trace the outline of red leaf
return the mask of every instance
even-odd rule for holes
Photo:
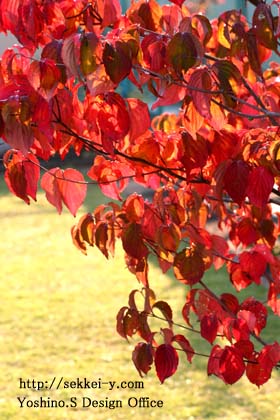
[[[134,349],[132,354],[132,358],[133,362],[141,377],[143,372],[146,375],[151,368],[151,366],[153,362],[153,354],[154,352],[152,347],[151,344],[143,343],[138,343]]]
[[[248,164],[241,160],[237,160],[232,162],[227,168],[224,175],[224,187],[227,192],[234,201],[240,205],[241,205],[245,198],[248,185],[248,180],[250,172],[250,168]]]
[[[122,241],[123,247],[126,253],[132,257],[138,259],[136,260],[141,260],[142,258],[147,256],[149,252],[148,249],[144,243],[142,238],[141,227],[139,224],[134,223],[130,223],[127,227],[123,232],[122,237]]]
[[[183,100],[186,95],[187,90],[183,87],[179,87],[173,84],[169,84],[165,86],[160,90],[160,96],[153,104],[151,109],[154,110],[159,107],[176,104],[177,103]]]
[[[238,317],[238,319],[245,321],[251,333],[252,332],[253,332],[255,328],[256,322],[256,316],[252,312],[248,310],[244,310],[240,309],[237,315]]]
[[[147,342],[152,342],[153,340],[154,333],[151,330],[149,326],[148,319],[149,314],[145,311],[142,311],[139,315],[139,322],[138,331],[137,331],[140,336],[141,337]]]
[[[130,128],[129,135],[132,142],[146,132],[150,128],[151,122],[149,111],[147,104],[138,99],[134,98],[128,98],[127,100],[129,116],[130,120]]]
[[[104,0],[104,9],[102,23],[102,28],[112,25],[116,24],[116,22],[120,19],[121,15],[121,6],[119,0]]]
[[[280,361],[280,346],[277,342],[273,344],[264,346],[260,353],[255,354],[249,359],[253,362],[247,364],[246,372],[247,378],[248,376],[249,381],[258,386],[262,385],[270,379],[273,367]]]
[[[213,343],[217,335],[219,324],[218,320],[215,314],[208,314],[203,316],[200,322],[201,334],[202,337],[204,338],[211,344]]]
[[[179,334],[177,335],[175,335],[172,340],[173,341],[179,344],[180,346],[186,354],[187,360],[188,358],[188,360],[190,364],[195,353],[194,349],[192,347],[189,342],[183,335]]]
[[[46,172],[42,177],[41,182],[41,186],[45,191],[47,200],[54,206],[55,206],[59,214],[61,214],[62,210],[62,198],[57,177],[61,177],[62,175],[62,170],[59,168],[54,168]]]
[[[241,254],[240,255],[239,260],[240,258],[240,266],[243,272],[251,278],[256,284],[260,284],[261,277],[264,273],[266,269],[267,263],[267,261],[266,256],[259,252],[253,250],[251,251],[245,251]]]
[[[251,244],[257,241],[259,237],[259,233],[256,228],[256,227],[251,219],[247,217],[244,217],[237,225],[237,234],[241,242],[246,246]]]
[[[177,279],[183,283],[187,284],[192,285],[200,281],[204,273],[205,269],[204,262],[202,257],[200,253],[194,248],[187,248],[176,254],[174,261],[174,272]]]
[[[256,36],[257,41],[263,45],[268,49],[277,50],[277,40],[274,34],[274,25],[273,16],[271,12],[271,6],[267,4],[261,2],[257,6],[254,12],[253,17],[253,26],[255,30]]]
[[[130,255],[126,254],[125,257],[126,264],[128,268],[136,277],[138,281],[142,283],[145,287],[149,287],[148,278],[148,269],[147,258],[143,258],[140,260],[134,258],[129,256]]]
[[[185,1],[186,0],[168,0],[171,2],[181,7]]]
[[[248,340],[240,340],[234,344],[234,347],[238,349],[242,356],[246,358],[246,359],[250,359],[251,358],[254,351],[254,346],[252,342]]]
[[[153,305],[152,310],[156,309],[155,308],[159,309],[162,314],[167,321],[169,325],[169,326],[171,329],[173,324],[172,320],[173,316],[172,310],[168,303],[164,301],[158,301]]]
[[[17,196],[22,199],[28,204],[30,203],[30,196],[35,202],[36,200],[37,187],[40,175],[39,162],[35,156],[30,153],[25,157],[21,152],[13,151],[10,150],[5,153],[3,161],[6,168],[4,178],[10,191]]]
[[[270,171],[265,167],[260,166],[253,169],[249,175],[247,189],[246,193],[251,203],[258,207],[263,208],[267,204],[269,196],[272,190],[274,183],[274,177]]]
[[[104,222],[100,221],[97,225],[96,227],[95,234],[95,241],[96,245],[106,258],[108,259],[109,256],[107,247],[108,235],[108,226],[106,222]]]
[[[94,219],[92,213],[88,213],[86,214],[80,218],[78,226],[80,231],[80,233],[84,241],[85,241],[91,246],[95,245],[94,244],[94,239],[95,239],[94,235],[96,227]]]
[[[211,103],[211,94],[212,82],[210,74],[206,68],[202,68],[197,70],[193,72],[189,80],[188,86],[192,99],[197,110],[204,118],[211,119],[210,107]],[[204,91],[208,91],[210,93],[202,92]]]
[[[259,335],[262,329],[266,327],[267,317],[268,313],[266,308],[263,304],[252,297],[250,297],[245,300],[244,301],[240,306],[241,311],[243,310],[248,311],[252,314],[253,314],[255,318],[255,322],[253,328],[254,334]]]
[[[165,379],[173,375],[176,371],[178,366],[179,358],[177,352],[174,347],[169,344],[162,344],[156,349],[155,356],[155,365],[158,378],[163,383]]]
[[[221,379],[223,379],[223,378],[220,371],[220,358],[223,353],[223,349],[218,345],[215,345],[212,349],[208,360],[207,371],[208,376],[213,374]]]
[[[71,229],[71,234],[73,243],[83,254],[87,255],[87,247],[85,242],[82,237],[79,228],[75,224]]]
[[[131,70],[132,66],[132,61],[128,47],[125,43],[121,41],[117,41],[115,47],[108,43],[106,43],[104,48],[103,55],[103,60],[106,72],[114,84],[118,84],[126,77],[128,76]]]
[[[77,57],[79,57],[79,46],[80,36],[79,34],[77,35],[73,35],[67,38],[63,41],[63,44],[61,52],[61,56],[64,64],[65,64],[67,71],[68,77],[72,77],[73,76],[78,78],[79,80],[80,76],[79,71],[78,61]]]
[[[64,203],[71,213],[75,216],[77,211],[83,203],[86,196],[87,186],[85,182],[84,177],[81,172],[74,169],[68,168],[62,174],[63,179],[58,180],[59,187],[61,194],[62,199]]]
[[[44,174],[41,180],[41,186],[45,191],[47,200],[56,207],[59,214],[62,212],[62,203],[64,203],[71,213],[75,216],[76,212],[83,202],[85,198],[87,189],[83,175],[77,170],[69,168],[63,171],[59,168],[54,168]]]
[[[241,354],[237,348],[233,347],[226,346],[220,358],[219,365],[219,371],[222,376],[224,381],[228,384],[232,384],[238,381],[242,376],[245,371],[245,365]]]
[[[127,198],[124,204],[124,208],[126,212],[126,216],[128,217],[129,221],[136,222],[140,222],[144,214],[144,200],[142,196],[135,193],[134,193]]]
[[[237,291],[239,291],[247,287],[252,283],[253,279],[245,272],[236,264],[233,263],[230,267],[230,279]]]
[[[236,296],[233,295],[229,293],[222,293],[220,297],[221,300],[226,307],[231,313],[236,314],[239,308],[239,302]]]
[[[12,148],[19,149],[23,154],[27,154],[34,141],[34,137],[33,132],[30,125],[21,122],[12,117],[7,116],[9,117],[5,121],[5,117],[4,119],[5,126],[4,127],[4,134],[5,140]],[[8,113],[12,114],[12,108]],[[3,117],[3,110],[2,115]]]
[[[119,311],[116,318],[117,320],[117,324],[116,328],[118,333],[124,338],[127,339],[128,336],[131,337],[136,333],[139,327],[139,320],[138,311],[131,309],[127,307],[122,307]]]
[[[99,109],[97,116],[98,123],[102,134],[106,136],[110,141],[116,141],[121,139],[129,132],[130,126],[130,122],[129,115],[127,110],[125,101],[118,93],[114,92],[109,92],[104,95],[100,95],[95,99],[98,101]]]
[[[199,40],[192,34],[188,32],[177,32],[167,46],[167,54],[169,62],[177,73],[181,73],[182,71],[186,71],[191,68],[199,65],[201,61],[203,54],[203,48]]]
[[[167,225],[162,225],[159,230],[157,236],[157,242],[163,253],[167,254],[169,252],[175,252],[179,246],[181,238],[181,232],[179,227],[174,223],[171,223]]]

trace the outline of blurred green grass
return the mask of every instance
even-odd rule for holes
[[[36,391],[19,389],[19,378],[51,381],[54,376],[67,379],[86,378],[93,380],[136,381],[140,379],[130,357],[135,343],[128,343],[116,334],[115,327],[115,317],[120,307],[126,305],[129,291],[140,286],[125,267],[121,249],[117,247],[117,257],[113,260],[106,260],[96,247],[90,250],[86,258],[71,244],[70,229],[75,221],[65,209],[60,217],[46,202],[42,193],[38,194],[38,202],[29,206],[9,194],[1,182],[0,188],[1,194],[0,220],[1,236],[0,329],[1,339],[0,362],[1,373],[0,388],[0,418],[29,420],[92,419],[97,420],[159,418],[163,420],[184,419],[194,420],[213,419],[278,419],[280,410],[279,393],[279,374],[274,372],[272,380],[259,390],[244,378],[234,386],[226,386],[215,377],[207,378],[206,369],[207,359],[195,357],[191,366],[182,359],[177,373],[161,386],[153,370],[145,377],[143,390],[78,390]],[[152,409],[128,408],[124,404],[123,408],[112,410],[101,408],[78,409],[64,408],[41,409],[19,408],[17,397],[26,395],[32,400],[42,395],[57,399],[87,396],[98,399],[120,399],[125,402],[129,397],[147,396],[151,399],[163,399],[163,408]],[[151,287],[155,289],[158,299],[166,300],[174,307],[175,320],[181,321],[180,311],[187,291],[169,276],[165,276],[153,265],[150,271]],[[205,281],[218,292],[232,289],[223,271],[216,272],[210,271],[205,277]],[[92,187],[82,212],[93,208],[103,197],[96,188]],[[271,316],[265,337],[274,340],[279,338],[279,325]],[[189,335],[190,342],[197,348],[200,339]],[[249,289],[241,294],[245,296],[256,291]],[[208,351],[205,344],[200,351]]]

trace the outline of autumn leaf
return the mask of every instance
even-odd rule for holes
[[[246,193],[251,203],[258,207],[263,208],[267,203],[273,187],[274,183],[274,177],[270,171],[265,167],[260,166],[253,169],[250,173],[248,180],[247,189]]]
[[[172,341],[178,343],[182,349],[185,353],[188,361],[189,361],[190,364],[192,361],[193,355],[194,357],[195,352],[189,341],[184,336],[180,334],[176,334],[175,336],[174,334]]]
[[[244,372],[246,367],[241,354],[236,347],[232,347],[226,346],[222,353],[220,357],[219,366],[219,371],[222,376],[224,381],[228,384],[232,384],[236,382],[240,379]]]
[[[173,36],[167,47],[167,56],[170,63],[174,69],[176,73],[181,74],[179,73],[185,72],[192,67],[196,67],[200,64],[203,53],[203,48],[199,41],[195,36],[190,33],[186,32],[179,32]]]
[[[188,83],[188,87],[190,91],[191,96],[195,106],[198,112],[205,118],[211,119],[211,114],[210,110],[211,98],[212,82],[211,77],[209,73],[206,68],[201,68],[194,71],[191,76]]]
[[[227,192],[234,201],[240,205],[242,204],[245,199],[248,186],[249,179],[250,169],[249,165],[245,162],[241,160],[235,160],[227,166],[224,176],[224,187]]]
[[[138,223],[131,222],[124,231],[122,235],[122,242],[124,250],[132,257],[138,259],[136,260],[141,260],[142,258],[147,256],[149,251],[143,240],[141,229],[141,227]]]
[[[153,354],[154,352],[152,347],[151,344],[143,343],[138,343],[134,349],[132,355],[132,359],[136,368],[142,378],[142,372],[146,375],[151,368],[151,366],[153,362]]]
[[[51,204],[55,206],[60,215],[62,211],[62,204],[64,203],[71,213],[75,216],[78,209],[82,204],[85,198],[87,189],[83,175],[78,171],[74,169],[68,168],[64,171],[58,168],[53,168],[44,174],[41,180],[41,187],[45,190],[47,199]]]
[[[178,366],[179,358],[177,352],[172,345],[168,344],[162,344],[155,350],[155,364],[157,375],[161,383],[162,383],[169,377],[173,375],[176,371]]]
[[[114,46],[106,42],[103,53],[103,62],[105,66],[106,71],[110,78],[115,84],[119,84],[124,78],[128,76],[131,70],[132,65],[132,61],[130,56],[130,52],[128,47],[125,43],[121,41],[117,41],[116,45]]]
[[[201,332],[201,336],[207,340],[211,345],[215,339],[217,335],[219,323],[217,318],[215,314],[208,314],[203,316],[200,322]]]
[[[174,261],[174,272],[177,279],[183,283],[192,285],[200,281],[204,273],[205,268],[202,256],[197,249],[187,248],[176,254]]]

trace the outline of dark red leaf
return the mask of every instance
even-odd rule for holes
[[[123,232],[122,237],[122,241],[123,247],[126,253],[132,257],[138,259],[136,260],[141,260],[142,258],[147,256],[149,251],[148,250],[147,246],[144,244],[141,231],[141,227],[139,224],[135,223],[130,223],[127,227]]]
[[[250,174],[248,180],[247,189],[246,193],[251,203],[258,207],[263,208],[267,203],[273,187],[274,183],[274,177],[270,171],[266,167],[260,166],[253,169]]]
[[[254,12],[253,17],[253,26],[255,30],[257,42],[261,43],[263,45],[267,48],[273,50],[277,50],[277,40],[274,34],[274,27],[273,16],[271,10],[271,6],[265,3],[260,2],[257,6]]]
[[[224,175],[224,187],[227,192],[230,196],[237,204],[241,205],[244,200],[246,196],[246,192],[248,187],[248,181],[250,172],[250,168],[248,164],[242,160],[238,160],[232,162],[227,168]]]
[[[190,364],[195,353],[194,349],[192,347],[189,342],[183,335],[179,334],[175,335],[174,334],[172,341],[178,343],[185,353],[188,361],[189,361]]]
[[[192,285],[200,281],[204,273],[205,269],[204,262],[202,257],[198,250],[194,248],[187,248],[176,254],[173,265],[176,278],[183,283],[187,284]]]
[[[173,324],[172,320],[173,316],[172,310],[168,303],[164,301],[158,301],[152,306],[152,310],[156,309],[155,308],[159,309],[162,314],[167,321],[171,329],[173,325]]]
[[[179,358],[177,352],[172,345],[168,344],[162,344],[156,349],[155,354],[155,365],[158,378],[163,383],[165,379],[173,375],[176,371],[178,366]]]
[[[109,255],[107,247],[108,235],[108,226],[106,222],[104,222],[100,221],[97,225],[95,231],[95,241],[96,245],[107,259],[108,259]]]
[[[151,330],[149,326],[148,319],[149,314],[144,310],[139,315],[138,322],[139,320],[138,330],[138,334],[147,342],[152,343],[154,334]]]
[[[5,153],[3,161],[6,168],[4,178],[10,191],[17,196],[22,199],[28,204],[30,203],[29,196],[36,202],[36,196],[38,183],[40,175],[39,162],[35,156],[30,153],[25,157],[21,152],[17,151],[10,150]]]
[[[220,298],[222,302],[231,313],[236,314],[239,308],[239,302],[237,298],[237,297],[232,294],[228,293],[225,293],[221,294]]]
[[[137,331],[139,327],[139,320],[138,311],[131,309],[127,307],[122,307],[119,311],[116,318],[117,320],[117,324],[116,328],[118,333],[124,338],[127,339],[127,337],[132,337]]]
[[[170,63],[174,69],[176,73],[185,72],[192,67],[198,66],[200,64],[203,54],[203,47],[198,39],[192,34],[188,32],[177,32],[174,36],[169,43],[167,47],[167,56]]]
[[[115,46],[115,47],[107,42],[104,47],[103,56],[103,60],[106,71],[110,78],[115,84],[119,84],[124,78],[128,76],[131,70],[132,66],[132,60],[130,56],[130,51],[128,47],[124,42],[118,41]]]
[[[132,358],[133,362],[141,377],[143,376],[142,373],[146,375],[151,368],[151,366],[153,362],[153,354],[154,352],[152,347],[151,344],[143,343],[138,343],[134,349],[132,354]]]

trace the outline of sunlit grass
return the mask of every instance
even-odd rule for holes
[[[38,203],[29,206],[5,192],[1,197],[0,217],[1,237],[1,276],[0,291],[1,295],[0,318],[1,346],[0,419],[43,420],[73,420],[88,419],[101,420],[158,418],[162,420],[181,419],[234,419],[249,420],[266,418],[273,420],[279,418],[280,409],[279,396],[279,376],[275,373],[268,385],[259,389],[249,383],[245,378],[234,386],[226,386],[216,378],[206,378],[206,359],[195,357],[191,366],[182,357],[180,369],[161,386],[153,370],[143,379],[145,388],[141,390],[63,390],[39,391],[19,389],[19,378],[51,381],[54,376],[67,379],[84,378],[107,381],[139,381],[139,376],[131,360],[132,343],[128,343],[115,333],[115,316],[121,306],[126,305],[129,291],[140,286],[125,267],[121,249],[117,248],[117,257],[107,261],[96,247],[90,250],[86,258],[71,244],[70,229],[75,220],[65,210],[60,217],[45,201],[42,194],[38,196]],[[97,399],[122,399],[124,408],[112,410],[102,408],[78,409],[65,408],[39,409],[20,408],[16,396],[26,396],[32,399],[37,399],[42,395],[57,399],[87,396]],[[180,313],[186,290],[154,267],[150,271],[151,287],[155,289],[158,298],[167,300],[172,304],[176,318],[181,322]],[[127,398],[147,396],[151,399],[164,400],[163,408],[152,409],[126,408]],[[227,281],[225,274],[211,272],[206,279],[219,292]],[[279,323],[270,325],[267,335],[271,338],[279,339]],[[87,208],[93,207],[101,197],[94,189],[87,203]],[[190,342],[196,343],[197,339],[189,335]]]

